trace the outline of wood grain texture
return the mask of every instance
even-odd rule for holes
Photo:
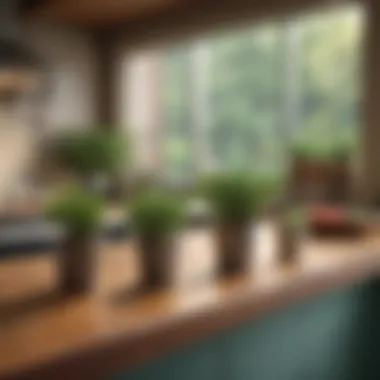
[[[51,0],[29,10],[25,17],[31,20],[73,25],[81,27],[96,28],[112,28],[118,25],[133,25],[133,29],[138,28],[140,33],[145,35],[155,31],[158,24],[162,26],[166,24],[172,35],[176,35],[176,31],[189,27],[197,29],[212,29],[216,26],[250,20],[255,21],[262,19],[292,14],[335,4],[335,2],[330,0],[246,0],[133,0],[126,1],[120,0],[70,0]],[[354,0],[344,0],[339,2],[339,5],[349,2]]]
[[[172,43],[178,43],[191,42],[197,39],[208,37],[214,37],[230,31],[234,32],[245,27],[250,27],[267,22],[280,21],[284,19],[295,19],[314,12],[327,12],[352,3],[364,3],[366,0],[344,0],[338,3],[328,0],[269,0],[263,1],[241,0],[235,0],[219,1],[211,0],[191,3],[180,7],[168,9],[164,12],[156,12],[145,16],[127,19],[122,22],[114,22],[104,26],[111,30],[122,47],[133,50],[141,46],[159,44],[166,45]]]
[[[183,0],[106,0],[108,1],[100,0],[51,0],[29,9],[29,17],[39,20],[85,24],[101,24],[106,20],[107,22],[120,21],[120,19],[126,19],[149,14],[153,12],[158,12],[177,4],[183,2]]]
[[[210,231],[188,231],[181,236],[178,249],[178,276],[171,290],[134,299],[128,299],[129,292],[139,280],[139,262],[132,243],[102,247],[98,275],[98,286],[93,295],[86,298],[61,300],[54,298],[56,262],[53,254],[42,254],[32,258],[22,258],[15,260],[4,260],[0,265],[0,379],[97,379],[118,371],[141,364],[191,343],[286,307],[297,301],[310,298],[331,290],[361,281],[378,275],[380,268],[380,238],[375,234],[354,242],[314,242],[306,239],[300,242],[300,258],[291,266],[280,266],[276,261],[276,247],[272,228],[266,224],[257,229],[252,250],[252,267],[247,275],[231,279],[219,280],[214,279],[215,254]]]

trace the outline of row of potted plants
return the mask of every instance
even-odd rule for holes
[[[218,272],[222,277],[245,272],[248,267],[251,254],[250,235],[253,224],[273,192],[263,180],[245,173],[228,173],[209,176],[200,182],[199,192],[209,204],[216,238],[218,258]],[[143,274],[142,288],[147,289],[161,288],[169,285],[175,268],[173,256],[176,255],[174,241],[176,232],[186,224],[186,213],[184,200],[158,190],[145,190],[128,204],[128,221],[133,227],[138,244]],[[94,280],[94,260],[97,233],[100,227],[104,205],[102,199],[83,188],[72,189],[49,201],[46,212],[48,218],[64,226],[66,232],[62,247],[60,272],[61,278],[61,289],[64,294],[78,294],[90,291]],[[292,260],[296,252],[294,244],[294,232],[300,220],[297,215],[290,214],[280,219],[278,232],[284,248],[282,259],[286,261]]]

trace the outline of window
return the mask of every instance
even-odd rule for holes
[[[159,129],[159,139],[154,133],[154,144],[160,144],[161,169],[165,178],[180,181],[191,179],[200,172],[215,169],[246,169],[285,174],[290,149],[295,139],[304,138],[325,142],[340,138],[354,139],[358,129],[360,92],[359,87],[359,53],[361,33],[361,9],[349,7],[296,20],[290,20],[257,26],[182,45],[162,48],[159,55],[161,80],[157,82],[161,112],[156,113],[155,127]]]

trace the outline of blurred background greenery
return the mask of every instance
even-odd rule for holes
[[[181,44],[165,51],[164,76],[165,154],[165,175],[176,180],[193,177],[202,165],[197,164],[200,154],[197,140],[192,131],[194,120],[194,97],[199,97],[203,114],[203,143],[207,151],[208,164],[214,168],[262,171],[280,176],[285,174],[294,142],[299,140],[312,142],[319,145],[348,143],[355,148],[358,142],[360,89],[359,84],[360,54],[362,26],[362,15],[358,8],[340,8],[334,12],[315,14],[299,19],[264,24],[236,31],[227,31],[224,35],[208,38],[196,43]],[[194,84],[204,79],[204,83],[194,92]]]

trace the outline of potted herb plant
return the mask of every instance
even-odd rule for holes
[[[60,136],[56,144],[55,155],[59,164],[78,179],[80,183],[91,190],[96,190],[105,185],[101,182],[107,182],[107,177],[114,175],[115,177],[119,172],[126,153],[126,149],[125,138],[117,133],[99,130],[92,130],[90,131],[75,131],[67,132]]]
[[[225,174],[217,174],[207,178],[201,184],[203,194],[210,204],[216,223],[216,237],[218,253],[220,257],[219,263],[219,274],[224,275],[237,274],[245,271],[249,266],[251,250],[251,226],[252,219],[262,205],[263,196],[262,192],[265,187],[259,186],[257,179],[247,173],[229,173]]]
[[[82,190],[74,189],[70,189],[63,194],[49,202],[46,209],[46,214],[48,218],[64,227],[64,237],[62,243],[60,255],[59,270],[60,283],[59,284],[60,290],[63,295],[79,295],[84,294],[90,291],[94,283],[96,255],[97,231],[101,221],[102,211],[102,203],[97,197]]]
[[[175,253],[175,234],[182,225],[185,218],[185,214],[184,207],[181,201],[172,196],[156,191],[150,191],[141,195],[130,204],[130,218],[137,235],[141,258],[143,276],[142,285],[142,289],[147,290],[157,289],[166,287],[171,284],[175,267],[174,257]]]
[[[303,141],[297,143],[293,149],[292,180],[292,186],[298,198],[309,200],[339,201],[346,200],[349,192],[350,170],[350,161],[353,150],[353,145],[346,142],[340,141],[332,143],[317,144],[317,143]]]

